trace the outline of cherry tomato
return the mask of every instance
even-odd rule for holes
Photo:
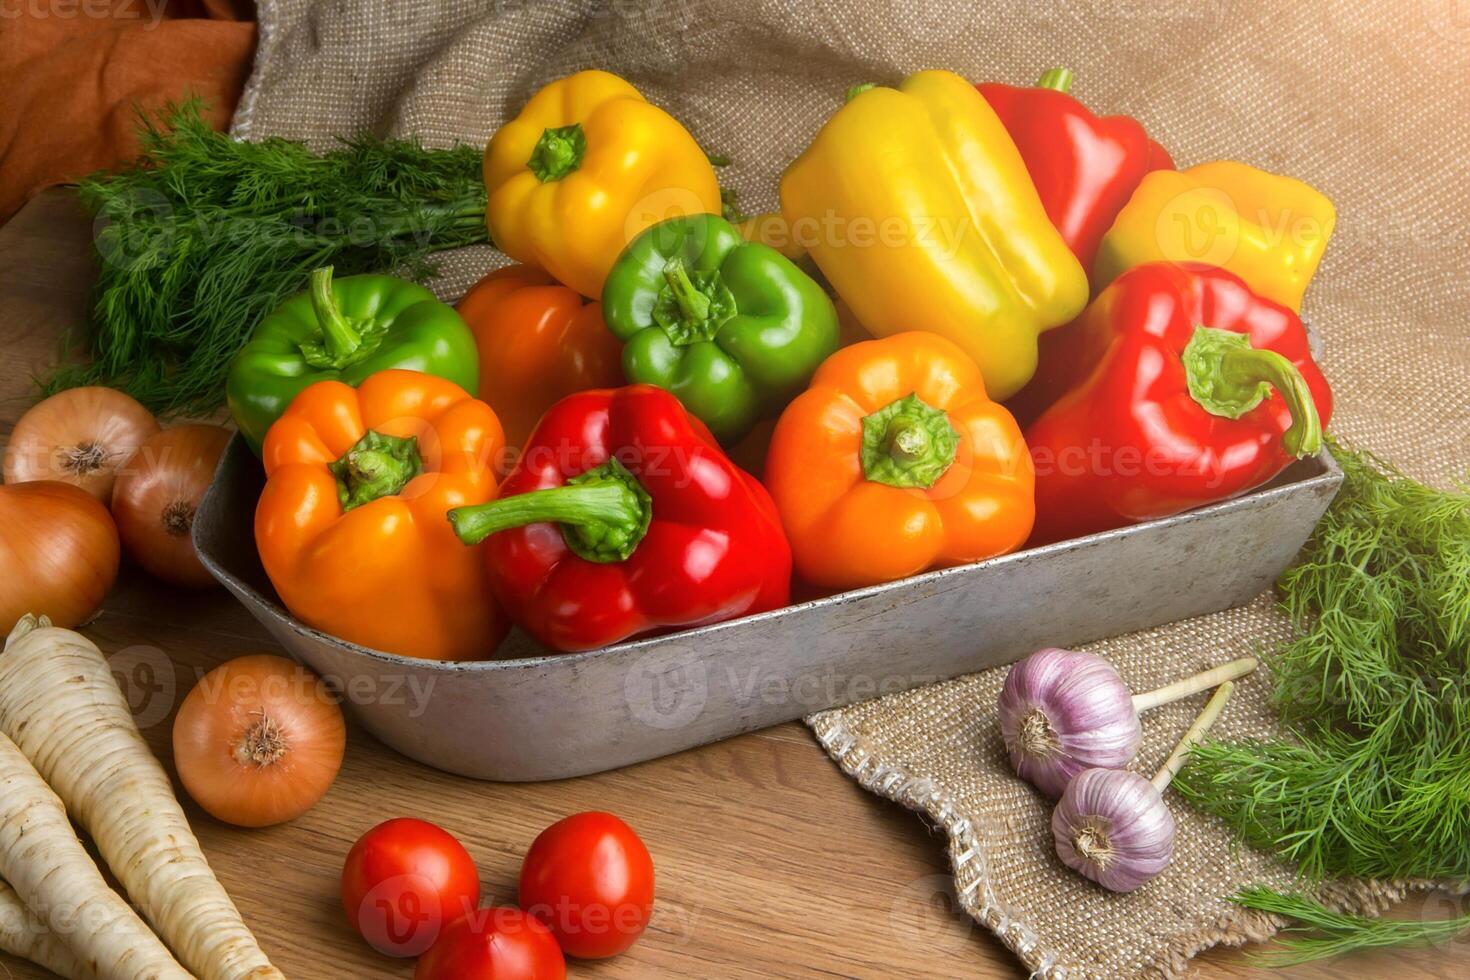
[[[357,931],[379,952],[396,957],[412,957],[420,955],[434,943],[445,925],[478,908],[480,887],[475,863],[460,842],[441,828],[422,820],[402,818],[387,821],[366,832],[351,848],[342,871],[341,893],[344,910]]]
[[[436,943],[418,961],[413,980],[566,980],[565,958],[552,933],[539,921],[516,908],[497,907],[477,910],[446,927]]]
[[[601,812],[585,812],[564,819],[541,832],[525,856],[519,881],[519,905],[549,927],[568,956],[598,960],[621,953],[636,941],[650,921],[654,896],[654,865],[646,847],[631,827],[615,816]]]

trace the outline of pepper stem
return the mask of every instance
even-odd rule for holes
[[[338,497],[344,512],[386,496],[398,495],[411,480],[422,472],[422,457],[418,450],[416,437],[394,437],[370,430],[351,449],[327,467],[337,479]]]
[[[868,480],[902,488],[914,487],[926,489],[934,485],[953,463],[958,448],[958,435],[951,425],[945,412],[928,405],[914,393],[889,404],[864,418],[861,457],[864,474]]]
[[[718,270],[690,273],[680,255],[668,258],[663,268],[664,285],[656,298],[650,318],[664,331],[675,346],[685,346],[713,339],[724,324],[739,312],[734,296]]]
[[[501,531],[538,523],[558,523],[570,550],[586,560],[602,563],[620,562],[630,557],[646,534],[651,520],[651,499],[633,474],[614,459],[569,480],[565,486],[504,497],[489,503],[452,509],[447,516],[456,534],[463,543],[472,546]]]
[[[1050,89],[1065,93],[1069,92],[1073,79],[1073,74],[1070,69],[1063,67],[1054,67],[1044,72],[1037,83],[1036,88]]]
[[[580,123],[574,123],[568,126],[556,128],[546,128],[535,146],[527,165],[541,183],[555,182],[564,178],[579,168],[587,148],[585,133]]]
[[[1216,667],[1149,692],[1133,696],[1132,701],[1135,712],[1139,714],[1217,686],[1224,682],[1238,679],[1252,672],[1259,665],[1255,657],[1246,657]]]
[[[846,91],[844,99],[845,102],[851,102],[860,95],[876,87],[878,83],[870,82],[850,86]]]
[[[1193,338],[1182,353],[1189,393],[1207,412],[1226,418],[1237,419],[1256,407],[1268,396],[1273,386],[1283,397],[1293,422],[1282,438],[1284,449],[1299,457],[1313,455],[1320,451],[1322,444],[1322,428],[1311,391],[1300,371],[1286,358],[1275,351],[1253,348],[1245,334],[1197,325]]]
[[[1160,770],[1154,776],[1151,781],[1160,794],[1165,791],[1173,779],[1184,766],[1191,751],[1221,714],[1233,691],[1234,685],[1233,681],[1225,681],[1219,688]]]
[[[711,304],[710,298],[700,291],[690,278],[681,258],[675,257],[669,260],[664,268],[663,273],[671,295],[683,317],[691,323],[701,323],[708,318]]]
[[[324,266],[311,272],[309,289],[313,308],[319,324],[325,336],[327,352],[333,361],[340,363],[347,361],[361,347],[362,339],[351,323],[340,311],[333,290],[333,266]]]

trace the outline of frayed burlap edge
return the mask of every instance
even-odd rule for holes
[[[230,126],[230,134],[241,140],[252,139],[255,107],[267,81],[268,69],[275,61],[274,50],[280,34],[277,18],[277,4],[260,2],[257,6],[257,42],[253,69],[243,89]]]
[[[998,900],[991,886],[986,854],[976,838],[970,820],[958,814],[948,792],[926,777],[916,776],[897,764],[876,762],[873,754],[849,728],[838,709],[814,714],[805,719],[821,746],[846,774],[870,792],[915,811],[946,831],[957,900],[966,913],[994,933],[1039,980],[1065,980],[1085,971],[1043,944],[1025,909],[1011,907]],[[1191,958],[1217,945],[1234,947],[1267,942],[1288,924],[1282,917],[1237,907],[1203,929],[1178,936],[1161,950],[1144,975],[1169,980],[1186,976]],[[1443,887],[1429,881],[1396,882],[1353,880],[1330,882],[1317,887],[1315,897],[1325,906],[1339,912],[1363,915],[1378,915],[1413,891]]]

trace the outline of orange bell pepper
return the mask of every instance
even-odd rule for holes
[[[532,267],[516,265],[496,270],[478,282],[461,300],[456,308],[472,329],[479,353],[479,398],[488,403],[502,422],[510,449],[518,452],[545,411],[562,398],[581,390],[623,386],[622,342],[604,326],[601,303],[585,301],[577,291],[558,283],[548,274]],[[509,459],[496,463],[503,473],[509,470]]]
[[[255,536],[262,564],[286,607],[306,624],[362,646],[407,656],[452,660],[488,658],[506,632],[506,620],[493,599],[482,553],[459,542],[445,514],[452,508],[487,502],[495,496],[494,458],[503,450],[503,430],[493,411],[450,381],[414,371],[386,370],[369,377],[357,390],[339,381],[321,381],[303,390],[267,432],[262,452],[267,478],[255,515]]]
[[[987,396],[980,369],[956,344],[933,333],[909,332],[842,348],[820,365],[809,388],[789,405],[776,426],[764,474],[791,541],[797,570],[809,583],[830,588],[853,588],[895,580],[936,567],[971,562],[1015,550],[1028,538],[1034,518],[1034,470],[1021,433],[1010,413]]]

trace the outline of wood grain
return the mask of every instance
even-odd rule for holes
[[[341,861],[356,836],[389,815],[414,815],[435,821],[460,837],[478,862],[487,898],[510,903],[521,854],[541,828],[565,814],[593,808],[615,811],[636,827],[650,845],[658,869],[658,903],[651,931],[629,953],[608,962],[572,965],[571,976],[615,978],[1022,977],[1011,955],[988,933],[954,910],[942,838],[914,815],[864,792],[839,772],[801,725],[789,724],[612,773],[545,785],[486,784],[445,775],[410,762],[354,730],[341,776],[322,805],[288,826],[248,832],[224,826],[187,806],[210,860],[269,954],[291,978],[410,977],[412,964],[378,957],[348,929],[335,893]],[[275,649],[263,630],[223,592],[188,593],[171,590],[129,568],[88,633],[118,663],[135,663],[130,690],[151,744],[169,767],[172,710],[204,670],[239,654]],[[30,378],[53,362],[63,333],[80,321],[93,272],[89,252],[90,223],[69,194],[55,190],[39,197],[0,231],[0,434],[6,434],[35,396]],[[1465,943],[1426,950],[1377,953],[1274,973],[1253,965],[1238,951],[1214,950],[1197,961],[1202,978],[1273,976],[1318,980],[1342,976],[1463,978],[1470,949]],[[1399,914],[1437,917],[1463,910],[1445,895],[1412,899]],[[49,976],[32,965],[0,956],[0,980]]]

